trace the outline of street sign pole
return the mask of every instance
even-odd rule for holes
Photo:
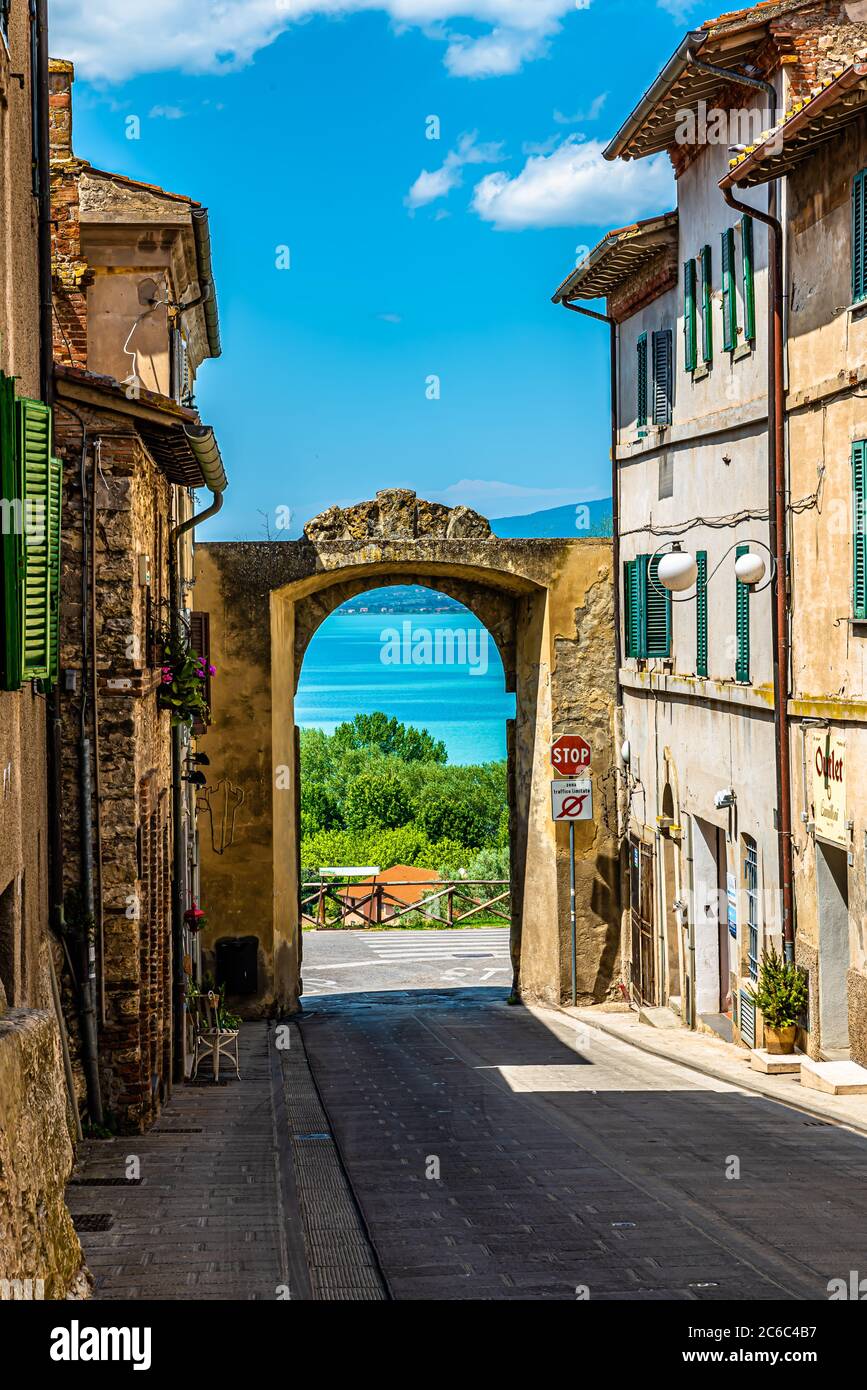
[[[577,1006],[577,935],[576,912],[575,861],[575,821],[570,819],[569,826],[570,850],[570,919],[571,941],[572,987],[572,1004],[573,1008]]]

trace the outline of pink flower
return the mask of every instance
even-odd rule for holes
[[[208,670],[210,675],[216,675],[216,669],[214,665],[209,665]]]

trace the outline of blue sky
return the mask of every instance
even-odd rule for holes
[[[350,503],[388,486],[407,486],[432,499],[475,506],[490,516],[511,515],[608,494],[607,335],[550,304],[550,295],[576,261],[576,248],[594,244],[604,230],[672,205],[673,185],[666,159],[626,166],[602,164],[599,151],[671,53],[687,24],[709,15],[675,0],[336,0],[89,0],[50,0],[51,52],[77,61],[73,142],[83,158],[195,197],[209,206],[224,352],[200,371],[197,394],[202,417],[217,430],[230,481],[225,507],[204,538],[264,538],[266,522],[277,535],[278,508],[291,508],[296,528],[332,502]],[[140,139],[127,139],[129,115],[140,117]],[[432,376],[440,378],[440,399],[427,399]]]

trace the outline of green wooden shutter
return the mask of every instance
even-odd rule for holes
[[[48,525],[49,563],[50,576],[49,581],[49,662],[48,683],[57,682],[59,674],[60,567],[63,466],[60,460],[52,457],[49,468],[49,502]]]
[[[867,441],[856,441],[852,447],[853,532],[853,618],[867,621]]]
[[[857,303],[867,297],[867,169],[857,174],[853,181],[852,204],[852,300]]]
[[[50,606],[51,572],[49,539],[51,462],[51,411],[42,402],[19,398],[16,402],[17,430],[17,449],[25,527],[20,550],[20,589],[19,593],[21,673],[22,680],[48,678],[50,666]]]
[[[736,580],[736,630],[737,642],[736,681],[741,682],[748,682],[750,678],[750,587]],[[737,546],[736,557],[749,553],[749,545]]]
[[[689,259],[684,266],[684,322],[685,368],[687,372],[695,372],[697,365],[697,329],[696,306],[697,271],[695,259]]]
[[[713,359],[712,287],[712,254],[710,245],[702,247],[701,258],[702,293],[702,345],[703,361],[709,365]]]
[[[628,659],[643,656],[643,645],[641,638],[643,616],[642,585],[640,581],[640,569],[639,560],[624,561],[624,603],[625,653]]]
[[[708,678],[708,618],[707,595],[707,551],[698,551],[696,555],[697,571],[696,594],[696,677]]]
[[[733,351],[737,344],[737,309],[734,274],[735,263],[734,230],[730,228],[722,233],[722,302],[723,324],[723,345],[725,351]]]
[[[653,424],[660,425],[671,424],[672,417],[672,331],[668,329],[654,332],[652,341],[653,351]]]
[[[755,342],[756,330],[754,268],[754,253],[753,218],[746,214],[742,220],[743,266],[743,287],[745,324],[744,329],[745,340]]]
[[[646,427],[648,422],[648,345],[647,332],[640,334],[637,344],[637,424],[639,428]]]
[[[20,502],[15,433],[15,405],[14,380],[0,373],[0,491],[3,503],[2,516],[2,572],[2,648],[0,654],[2,661],[2,687],[7,690],[17,689],[21,683],[20,672],[19,609],[18,601],[20,537],[16,529],[15,508]]]
[[[646,577],[645,644],[645,655],[649,657],[669,657],[671,652],[671,623],[672,603],[671,594],[662,587],[658,578],[658,570],[661,556],[650,557],[644,556],[644,562]]]

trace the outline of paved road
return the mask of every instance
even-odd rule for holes
[[[454,964],[465,941],[431,945],[425,933],[403,931],[401,962],[386,953],[381,933],[305,937],[307,1015],[302,1028],[313,1068],[391,1290],[397,1299],[646,1299],[719,1300],[825,1299],[829,1279],[867,1271],[867,1139],[639,1051],[556,1012],[507,1007],[502,984],[465,984],[448,978],[453,968],[503,968],[502,946],[493,941],[493,963]],[[336,988],[310,997],[314,979],[323,987],[337,975]]]
[[[476,928],[456,929],[412,929],[305,932],[303,940],[303,976],[305,1001],[313,995],[355,993],[361,990],[383,990],[430,987],[447,988],[496,985],[508,991],[511,980],[508,928]]]

